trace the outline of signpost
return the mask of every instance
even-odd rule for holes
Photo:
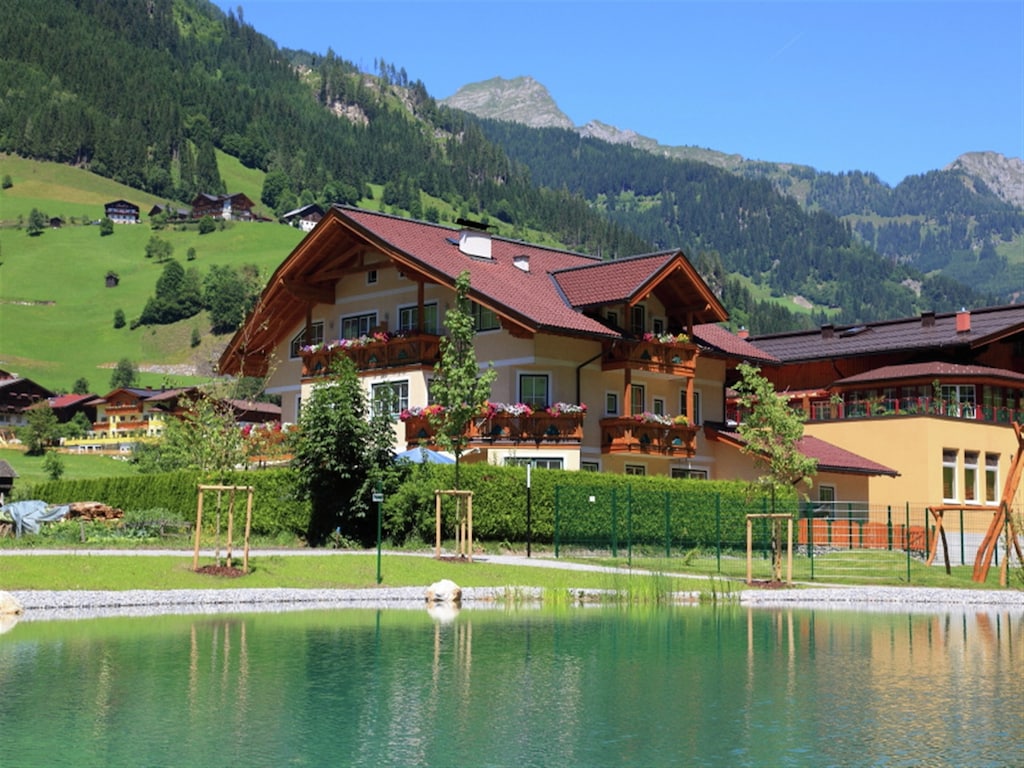
[[[378,584],[382,583],[381,564],[382,526],[382,503],[384,499],[384,495],[382,491],[382,485],[379,480],[372,495],[372,501],[377,504],[377,560],[376,583]]]

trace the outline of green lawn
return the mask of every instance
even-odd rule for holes
[[[63,479],[70,480],[89,479],[109,477],[132,476],[138,474],[134,464],[108,456],[88,454],[60,453],[60,457],[64,465]],[[0,460],[4,460],[17,472],[18,476],[15,481],[15,489],[50,480],[43,468],[44,456],[28,456],[22,450],[11,448],[0,448]]]
[[[450,578],[462,587],[508,587],[511,596],[515,587],[533,587],[547,590],[586,589],[611,589],[638,597],[662,595],[675,591],[697,591],[711,594],[712,587],[707,579],[587,572],[483,562],[452,563],[421,556],[386,553],[381,557],[381,585],[376,582],[376,554],[347,554],[308,556],[252,556],[249,574],[236,578],[218,577],[192,572],[193,552],[184,549],[179,556],[154,556],[3,555],[0,588],[7,591],[35,589],[48,590],[195,589],[242,588],[350,588],[426,586],[442,578]],[[713,590],[718,594],[729,591],[731,585],[716,583]],[[241,549],[235,548],[235,566],[241,565]],[[213,564],[213,558],[203,558],[199,565]]]
[[[302,238],[301,231],[274,223],[236,223],[204,236],[194,227],[153,232],[148,224],[115,226],[113,235],[101,238],[99,227],[70,223],[57,230],[48,229],[35,238],[12,226],[0,228],[0,329],[0,368],[32,379],[51,389],[70,390],[77,378],[84,376],[95,393],[106,394],[114,363],[127,356],[143,371],[140,384],[152,386],[195,382],[205,377],[188,378],[159,371],[145,373],[145,366],[203,366],[216,357],[227,338],[208,335],[208,322],[204,314],[169,326],[114,329],[114,311],[121,309],[129,323],[140,314],[164,267],[145,256],[146,244],[154,234],[171,243],[174,257],[187,268],[196,267],[202,277],[214,264],[255,264],[267,278]],[[139,204],[144,213],[152,203],[161,201],[75,168],[0,156],[0,176],[11,175],[14,186],[2,192],[0,220],[10,223],[37,206],[49,216],[100,219],[105,201],[122,197]],[[106,275],[111,270],[121,278],[117,287],[106,288]],[[203,335],[203,343],[194,349],[189,344],[194,327]],[[232,171],[239,179],[252,172],[239,166]],[[195,248],[195,261],[187,261],[188,249]]]

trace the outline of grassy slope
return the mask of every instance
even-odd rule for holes
[[[64,478],[71,480],[138,475],[136,465],[104,455],[65,453],[60,455],[64,466]],[[23,489],[30,485],[47,481],[49,477],[43,467],[44,456],[28,456],[23,450],[16,448],[0,448],[0,460],[6,461],[14,470],[18,476],[15,482],[15,490]]]
[[[125,356],[139,366],[207,363],[226,339],[210,338],[204,317],[192,318],[172,326],[135,329],[113,327],[114,311],[121,308],[129,322],[140,314],[164,267],[145,258],[146,243],[155,234],[172,243],[175,257],[187,268],[195,266],[203,276],[213,264],[256,264],[267,277],[300,240],[300,231],[274,223],[228,225],[227,229],[202,236],[195,230],[153,232],[147,224],[116,226],[113,236],[101,237],[97,227],[70,224],[33,238],[15,227],[0,230],[0,368],[26,376],[51,389],[70,389],[77,377],[86,376],[93,391],[106,393],[113,364]],[[124,197],[138,204],[143,211],[160,200],[75,168],[0,155],[0,178],[9,174],[14,185],[0,196],[0,220],[11,222],[37,208],[52,216],[89,220],[101,217],[103,202]],[[225,179],[258,200],[256,173],[225,157]],[[164,373],[143,373],[141,383],[156,386],[168,381]],[[196,351],[189,346],[192,329],[198,327],[205,341]],[[105,275],[112,269],[121,279],[117,288],[105,288]],[[195,262],[185,260],[189,247],[197,249]],[[177,375],[170,380],[179,383],[190,380]]]

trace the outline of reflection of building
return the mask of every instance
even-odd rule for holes
[[[707,422],[724,423],[724,386],[728,372],[744,359],[775,363],[774,358],[715,324],[726,318],[722,305],[679,250],[608,260],[497,237],[468,221],[461,230],[336,205],[279,266],[254,313],[221,357],[221,372],[264,375],[275,360],[268,390],[283,397],[283,419],[296,422],[302,401],[340,355],[352,358],[368,391],[377,395],[390,386],[406,421],[396,423],[396,449],[433,439],[426,408],[446,310],[452,305],[457,276],[469,272],[477,360],[493,362],[498,375],[491,391],[491,405],[467,425],[472,461],[682,477],[729,478],[737,464],[751,462],[734,448],[707,439],[702,429]]]
[[[1024,420],[1024,306],[1017,305],[945,314],[925,313],[921,317],[865,324],[847,328],[826,326],[819,330],[750,338],[752,344],[781,361],[780,366],[765,366],[763,373],[808,415],[804,433],[875,460],[900,472],[896,480],[873,478],[869,481],[870,499],[879,502],[997,504],[1016,443],[1011,423]]]

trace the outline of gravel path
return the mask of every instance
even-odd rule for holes
[[[229,589],[183,590],[69,591],[20,590],[10,592],[24,608],[23,620],[71,619],[107,616],[141,616],[163,614],[205,614],[262,611],[285,611],[339,608],[361,608],[424,609],[426,584],[421,587],[381,587],[358,589]],[[735,597],[741,605],[753,607],[829,607],[834,609],[930,612],[953,610],[1007,610],[1024,613],[1024,591],[953,589],[917,587],[819,586],[803,589],[740,589]],[[542,589],[499,587],[462,589],[463,608],[488,609],[511,601],[530,603],[541,599]],[[583,571],[630,572],[626,569],[567,562],[542,556],[531,558],[508,555],[490,555],[474,558],[482,562]],[[0,560],[4,554],[54,554],[84,556],[123,555],[191,555],[180,551],[157,550],[111,551],[0,550]],[[337,550],[296,551],[292,550],[250,552],[251,557],[274,555],[345,556]],[[698,592],[676,595],[680,603],[695,603],[699,597]],[[583,600],[594,595],[581,590],[573,595]],[[203,552],[203,557],[213,557],[213,552]]]

